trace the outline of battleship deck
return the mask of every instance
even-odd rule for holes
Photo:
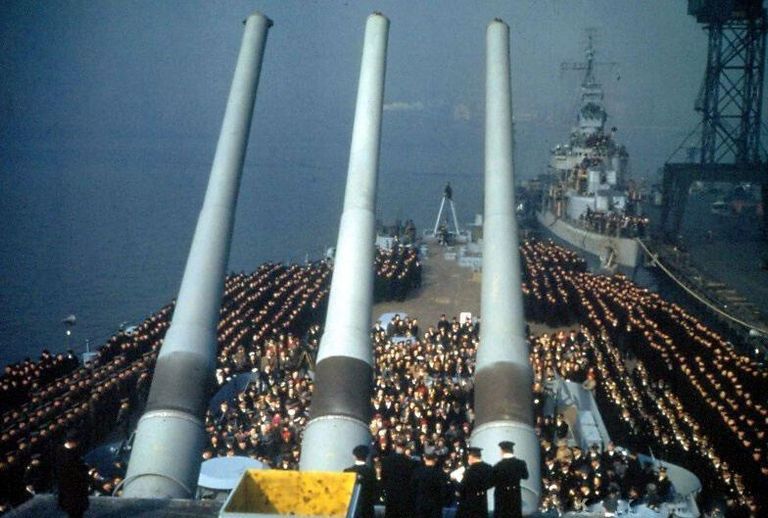
[[[439,320],[443,313],[449,318],[457,316],[462,312],[470,312],[473,317],[480,316],[480,301],[481,273],[460,266],[457,261],[446,259],[445,254],[453,251],[450,247],[446,248],[434,243],[428,243],[426,256],[423,261],[422,287],[402,302],[396,301],[382,302],[374,305],[373,316],[374,320],[384,313],[400,312],[419,319],[422,324],[422,331]],[[558,330],[540,323],[528,322],[532,333],[537,334]]]
[[[445,260],[444,253],[451,250],[432,242],[427,248],[428,252],[423,259],[422,285],[418,291],[404,301],[391,301],[374,304],[374,319],[386,312],[403,312],[422,321],[424,325],[431,325],[439,320],[442,313],[450,317],[465,311],[471,312],[473,316],[480,314],[480,285],[481,275],[461,266],[454,260]]]
[[[457,261],[444,258],[444,254],[452,250],[433,243],[428,245],[424,264],[421,288],[402,302],[395,301],[379,303],[374,306],[374,319],[386,312],[400,312],[419,319],[427,326],[435,323],[444,312],[449,318],[465,311],[471,312],[474,317],[480,315],[480,296],[481,274],[460,266]],[[88,516],[127,516],[204,517],[217,516],[221,504],[209,501],[126,499],[122,498],[92,497]],[[55,495],[38,495],[7,515],[10,518],[49,516],[67,516],[58,509]],[[530,323],[531,331],[537,334],[555,330],[542,324]]]

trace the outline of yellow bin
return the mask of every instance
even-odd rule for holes
[[[285,516],[316,517],[353,517],[356,504],[358,491],[355,473],[266,470],[251,469],[245,471],[237,486],[232,490],[219,514],[220,518],[276,517]]]

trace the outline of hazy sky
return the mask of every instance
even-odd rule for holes
[[[194,184],[194,194],[183,200],[197,211],[216,141],[242,33],[242,19],[256,9],[275,20],[267,42],[243,184],[244,191],[261,197],[262,212],[248,214],[254,221],[271,217],[277,207],[290,206],[296,185],[316,190],[325,202],[306,209],[338,218],[346,169],[365,18],[375,9],[391,18],[379,187],[379,213],[383,218],[412,217],[424,225],[436,210],[444,181],[452,180],[464,220],[481,208],[484,91],[484,30],[490,19],[499,16],[511,25],[513,108],[516,121],[516,175],[522,179],[544,172],[549,148],[565,140],[575,117],[581,73],[560,71],[561,62],[583,61],[584,29],[597,28],[597,60],[617,64],[598,68],[598,77],[605,85],[609,124],[618,127],[618,138],[630,150],[632,171],[641,178],[655,172],[698,121],[693,106],[704,68],[707,38],[680,0],[522,0],[499,2],[461,1],[249,1],[4,1],[0,15],[0,165],[18,165],[45,152],[54,159],[91,165],[97,160],[104,172],[90,199],[114,196],[114,204],[121,204],[121,191],[129,187],[150,197],[156,189],[146,171],[162,167],[181,184]],[[17,179],[2,175],[0,197],[23,197]],[[34,173],[43,185],[57,172],[42,168]],[[192,163],[200,170],[192,181],[180,176]]]
[[[484,77],[484,30],[488,21],[498,15],[511,25],[513,101],[521,146],[526,140],[526,126],[556,127],[555,136],[562,135],[572,120],[580,77],[576,72],[560,74],[560,62],[582,60],[585,27],[598,28],[598,59],[619,64],[598,70],[606,88],[609,113],[632,154],[636,172],[655,170],[677,134],[685,134],[696,120],[692,108],[704,67],[706,39],[682,0],[541,0],[493,2],[335,1],[214,2],[168,1],[5,1],[0,16],[0,124],[3,146],[119,147],[147,145],[208,146],[218,131],[242,31],[241,19],[257,8],[276,22],[269,35],[257,104],[250,157],[255,160],[301,163],[323,167],[345,163],[355,93],[365,15],[378,8],[391,19],[386,91],[387,112],[382,150],[403,155],[397,162],[384,153],[384,165],[433,173],[467,174],[480,163],[481,148],[457,148],[453,138],[481,138]],[[648,150],[644,140],[662,132],[667,149]],[[520,176],[532,176],[535,163],[521,150]]]
[[[687,12],[684,0],[364,1],[247,1],[5,0],[0,3],[0,222],[0,349],[53,342],[61,318],[72,311],[80,316],[79,332],[91,339],[166,303],[176,293],[206,183],[242,35],[242,20],[255,9],[275,20],[268,37],[239,202],[230,268],[251,270],[266,259],[300,259],[335,244],[344,186],[365,19],[375,9],[391,19],[377,210],[384,220],[413,217],[422,228],[433,223],[445,180],[452,181],[460,221],[468,221],[482,208],[485,25],[499,16],[510,25],[517,178],[533,177],[545,170],[550,147],[565,141],[575,117],[581,74],[560,71],[560,63],[584,60],[585,28],[597,28],[597,60],[617,64],[597,68],[605,89],[609,123],[629,150],[633,174],[640,177],[654,173],[699,120],[693,108],[705,66],[706,34]]]
[[[285,247],[303,252],[308,247],[289,218],[274,217],[285,208],[317,223],[313,247],[334,244],[344,186],[365,19],[371,11],[380,10],[391,19],[377,210],[383,219],[412,217],[422,226],[432,224],[445,180],[452,180],[462,222],[470,219],[482,206],[485,27],[493,17],[502,17],[511,27],[513,110],[516,122],[516,177],[533,177],[545,170],[549,148],[566,140],[577,109],[581,73],[560,71],[561,62],[583,61],[586,28],[597,29],[597,60],[617,64],[598,67],[598,78],[604,83],[609,121],[631,154],[631,169],[640,178],[656,172],[697,122],[693,106],[704,69],[707,37],[680,0],[651,0],[379,1],[56,1],[4,0],[0,14],[0,215],[33,222],[47,211],[72,221],[82,206],[96,208],[63,230],[84,237],[106,212],[134,207],[173,215],[173,231],[189,236],[201,202],[242,35],[242,20],[255,9],[275,20],[267,41],[234,237],[242,242],[275,232],[297,237]],[[126,234],[136,231],[116,220],[111,233]],[[309,189],[317,196],[296,201],[296,189]],[[34,229],[15,230],[20,240]]]

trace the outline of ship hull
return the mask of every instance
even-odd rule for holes
[[[613,250],[614,262],[620,266],[634,269],[640,263],[640,246],[634,238],[628,238],[609,236],[579,228],[565,220],[558,218],[549,211],[538,211],[536,215],[538,222],[549,232],[560,239],[577,248],[591,254],[598,256],[604,265]]]

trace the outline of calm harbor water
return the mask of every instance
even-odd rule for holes
[[[134,324],[172,300],[177,292],[210,167],[203,158],[171,163],[153,157],[136,166],[135,156],[123,167],[119,156],[86,162],[58,153],[36,153],[35,158],[4,164],[0,187],[5,193],[0,212],[3,228],[0,244],[0,361],[4,364],[29,356],[36,357],[44,347],[57,352],[71,346],[78,352],[83,351],[87,339],[97,347],[124,322]],[[334,212],[340,201],[333,182],[326,182],[327,191],[315,187],[315,195],[327,198],[328,207],[318,207],[307,197],[299,184],[304,178],[281,178],[291,194],[269,192],[270,182],[256,175],[253,166],[244,175],[229,269],[250,271],[266,260],[301,261],[307,252],[314,257],[335,240]],[[69,340],[61,320],[72,313],[78,318]],[[316,226],[309,228],[304,210],[312,211]]]
[[[183,152],[168,153],[172,142],[108,152],[44,150],[0,154],[1,230],[0,252],[0,362],[4,364],[28,357],[36,358],[44,347],[56,352],[71,347],[84,352],[86,340],[98,347],[124,322],[134,324],[172,300],[176,295],[208,176],[212,154],[211,144],[184,143]],[[247,161],[242,181],[229,270],[252,271],[265,260],[302,262],[305,257],[318,258],[335,243],[346,172],[345,159],[321,157],[320,163],[279,163],[258,149]],[[759,269],[760,259],[768,254],[768,245],[760,240],[755,218],[723,218],[710,213],[711,194],[691,198],[683,232],[694,259],[764,307],[768,309],[768,273]],[[426,168],[414,169],[413,156],[402,156],[383,143],[378,202],[380,218],[387,221],[412,217],[420,228],[433,224],[446,178],[452,182],[461,222],[471,220],[482,205],[482,162],[458,164],[462,174],[448,174]],[[61,320],[72,313],[78,317],[71,337],[67,337]],[[461,140],[448,129],[444,137],[448,142]],[[334,157],[346,157],[346,149],[334,149]],[[540,134],[529,132],[521,138],[539,139]],[[706,229],[713,231],[714,241],[707,240]],[[534,163],[532,150],[523,162]]]
[[[56,149],[0,149],[0,229],[0,363],[7,364],[28,357],[36,358],[42,349],[84,351],[86,340],[97,348],[123,323],[134,324],[175,298],[209,175],[215,138],[203,142],[191,141],[124,144],[120,149],[79,148],[80,142]],[[321,257],[329,246],[335,246],[347,169],[348,140],[334,148],[326,143],[307,143],[303,152],[312,159],[281,162],[280,156],[289,154],[270,146],[251,145],[243,173],[229,266],[230,271],[252,271],[265,261],[297,262]],[[453,183],[461,221],[470,220],[482,201],[479,163],[454,164],[464,173],[450,175],[422,165],[428,157],[394,152],[403,142],[383,142],[378,195],[378,216],[384,221],[413,218],[421,228],[434,220],[446,178]],[[465,130],[436,120],[445,129],[441,135],[444,145],[465,144],[481,150],[480,141],[466,144]],[[71,337],[66,336],[62,320],[72,313],[78,318]],[[397,134],[398,127],[385,124],[385,133]]]

